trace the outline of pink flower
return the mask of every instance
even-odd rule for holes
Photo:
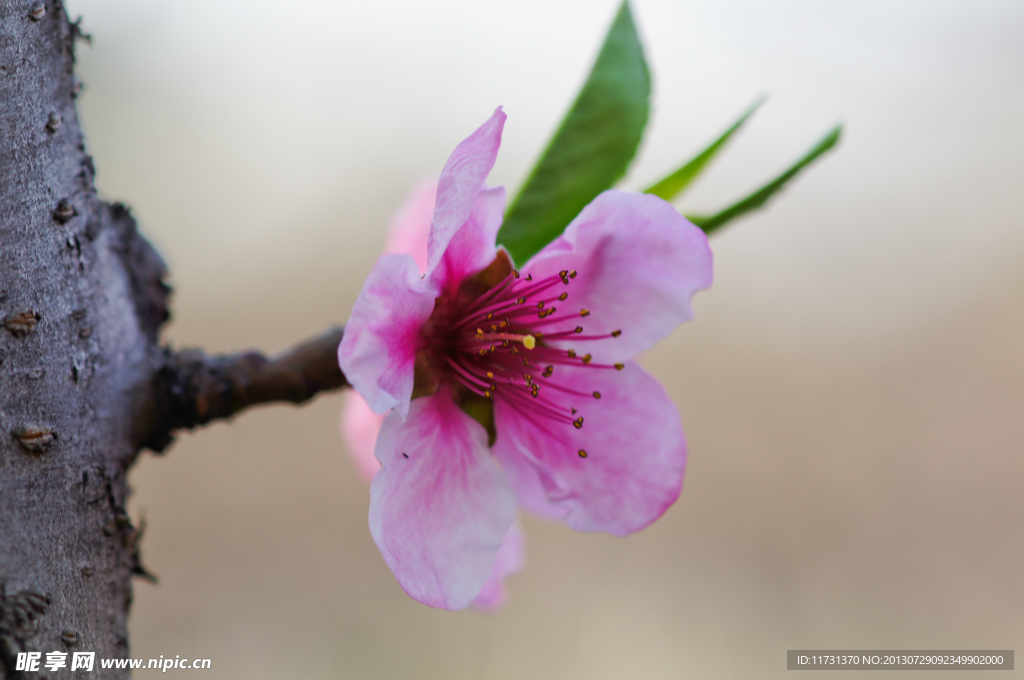
[[[422,272],[427,268],[427,244],[438,184],[432,181],[423,181],[415,187],[406,202],[396,213],[391,223],[385,253],[406,253],[412,256]],[[373,412],[359,393],[352,391],[347,394],[341,416],[341,431],[360,476],[369,483],[382,467],[374,455],[375,442],[385,416]],[[504,579],[520,571],[525,564],[526,536],[519,522],[514,522],[504,537],[491,573],[477,597],[471,602],[471,607],[485,611],[495,610],[505,603],[507,595]]]
[[[382,467],[371,483],[370,529],[375,541],[402,587],[414,598],[432,606],[457,609],[470,605],[481,593],[499,557],[499,549],[520,507],[578,528],[624,535],[640,530],[658,518],[679,497],[687,451],[677,410],[660,385],[631,360],[692,316],[690,297],[711,284],[711,255],[704,234],[660,198],[611,190],[600,195],[550,244],[517,271],[495,241],[504,208],[504,190],[483,187],[498,150],[505,115],[500,109],[455,150],[441,172],[423,276],[411,255],[384,255],[373,268],[354,306],[339,352],[340,368],[375,413],[387,414],[376,440],[375,455]]]

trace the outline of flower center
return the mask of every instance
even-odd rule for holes
[[[576,270],[566,270],[545,278],[536,280],[513,269],[502,252],[490,267],[463,283],[459,290],[438,298],[434,313],[424,329],[431,372],[439,380],[446,380],[479,399],[500,400],[537,427],[551,435],[550,429],[568,425],[581,429],[585,422],[576,409],[581,399],[600,399],[602,395],[596,390],[586,392],[571,388],[559,381],[559,367],[566,366],[621,370],[625,365],[594,363],[591,354],[552,346],[550,342],[571,340],[585,342],[620,337],[621,330],[599,335],[587,334],[583,325],[590,312],[586,309],[568,311],[572,282],[577,276]],[[577,454],[584,459],[588,455],[582,448]]]

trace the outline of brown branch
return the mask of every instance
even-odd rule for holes
[[[320,336],[302,343],[284,354],[270,359],[256,351],[224,356],[208,356],[199,350],[165,351],[164,362],[156,374],[149,416],[141,419],[148,424],[140,438],[141,445],[160,453],[172,442],[174,431],[193,428],[220,419],[226,419],[251,406],[276,402],[303,403],[321,392],[339,389],[349,385],[337,364],[337,349],[343,334],[343,328],[334,328]]]

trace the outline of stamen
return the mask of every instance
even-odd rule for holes
[[[590,311],[586,309],[581,309],[580,314],[581,317],[586,317],[590,315]]]
[[[583,425],[583,417],[581,416],[574,420],[573,424],[576,429],[581,429]]]
[[[578,454],[579,458],[586,458],[588,457],[588,453],[583,449],[579,449]]]
[[[562,301],[566,300],[568,296],[568,292],[563,292],[562,294],[558,296],[558,300]]]
[[[620,371],[624,369],[624,364],[622,363],[615,363],[614,366],[615,369]]]
[[[612,331],[611,336],[614,337],[619,337],[622,333],[622,331],[620,330],[614,330],[616,331]]]
[[[597,399],[601,399],[602,394],[598,391],[594,391],[593,394],[594,398]]]

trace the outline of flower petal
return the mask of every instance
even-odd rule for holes
[[[677,410],[659,383],[632,361],[622,371],[564,367],[556,369],[561,386],[587,393],[598,391],[602,398],[581,398],[576,407],[584,420],[582,429],[560,424],[549,426],[550,435],[527,421],[500,399],[495,399],[495,417],[498,439],[492,451],[505,469],[520,467],[524,458],[544,481],[549,505],[565,514],[564,520],[572,529],[626,535],[644,528],[663,514],[679,496],[686,460],[686,445]],[[514,485],[522,478],[510,474]],[[579,450],[586,451],[586,458],[580,457]]]
[[[380,469],[380,464],[374,456],[374,447],[377,435],[385,417],[375,413],[371,410],[363,397],[353,390],[345,393],[345,399],[341,414],[340,427],[341,433],[354,463],[361,478],[368,483]]]
[[[497,233],[502,224],[505,200],[505,194],[503,186],[490,189],[481,190],[466,221],[449,242],[437,267],[431,271],[429,277],[432,287],[438,290],[448,289],[450,293],[455,293],[463,279],[482,270],[492,263],[497,255],[496,240]]]
[[[479,594],[471,604],[473,608],[484,611],[492,611],[501,607],[507,600],[507,590],[504,583],[504,579],[520,571],[525,565],[526,534],[517,520],[511,526],[505,536],[498,552],[497,559],[491,573]]]
[[[482,426],[459,409],[444,386],[436,395],[413,400],[405,423],[395,413],[388,415],[377,438],[375,453],[382,466],[371,484],[370,531],[383,556],[404,590],[412,597],[431,606],[452,609],[466,608],[479,594],[494,567],[502,541],[515,518],[517,503],[514,491],[492,461],[487,448],[487,434]]]
[[[438,183],[434,213],[428,243],[428,272],[438,265],[449,243],[468,219],[486,179],[495,161],[501,139],[501,135],[506,116],[499,106],[489,120],[458,145],[446,162]]]
[[[394,215],[390,224],[385,249],[385,253],[403,253],[411,255],[416,262],[421,273],[425,273],[427,269],[427,245],[437,190],[437,182],[433,180],[423,180],[416,185],[404,203]]]
[[[579,272],[567,288],[569,299],[560,306],[566,311],[588,310],[592,313],[583,324],[586,335],[606,334],[619,329],[623,333],[614,340],[587,343],[584,349],[601,362],[620,361],[634,357],[671,333],[677,325],[693,318],[690,299],[697,291],[710,287],[712,280],[712,255],[703,232],[679,214],[670,204],[655,196],[610,190],[601,194],[576,217],[562,235],[537,254],[522,270],[538,279],[565,270]]]
[[[366,400],[373,412],[384,414],[394,407],[404,420],[407,414],[413,389],[415,356],[423,341],[419,331],[433,310],[436,293],[424,284],[414,260],[410,255],[383,255],[370,273],[355,303],[338,351],[339,364],[348,381]]]

